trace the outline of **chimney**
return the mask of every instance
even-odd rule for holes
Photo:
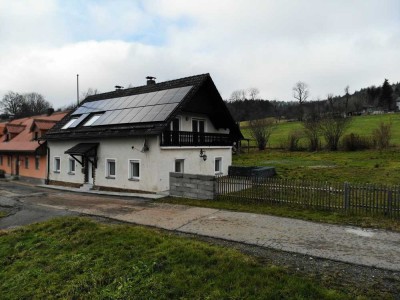
[[[50,107],[51,108],[48,108],[46,112],[47,116],[49,116],[53,114],[54,112],[54,108]]]
[[[152,85],[156,84],[156,80],[155,82],[156,77],[150,76],[148,76],[146,77],[147,81],[147,85]]]

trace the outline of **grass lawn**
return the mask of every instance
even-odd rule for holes
[[[382,151],[372,150],[352,152],[344,152],[340,151],[334,152],[323,151],[317,152],[291,152],[280,150],[268,149],[264,151],[255,150],[248,153],[233,156],[233,165],[246,166],[271,166],[275,167],[279,177],[290,179],[318,180],[322,181],[337,182],[370,183],[396,185],[400,184],[400,152],[396,149]]]
[[[234,250],[211,245],[192,239],[180,237],[160,231],[137,226],[101,224],[87,219],[76,218],[61,218],[11,231],[0,231],[0,296],[5,299],[46,299],[50,298],[87,299],[234,299],[350,299],[358,296],[355,286],[347,286],[341,291],[322,286],[318,278],[290,274],[285,268],[260,263],[256,259]],[[382,297],[371,289],[369,297]]]

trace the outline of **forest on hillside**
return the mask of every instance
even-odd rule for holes
[[[345,87],[343,95],[338,95],[328,94],[326,99],[309,99],[308,95],[309,91],[307,85],[301,81],[293,87],[294,101],[282,101],[262,99],[258,99],[257,95],[259,93],[257,88],[251,88],[247,90],[237,90],[233,92],[229,100],[225,100],[226,104],[236,121],[252,120],[270,117],[274,117],[278,119],[299,119],[306,118],[313,115],[322,115],[330,112],[354,115],[376,111],[380,111],[384,112],[391,111],[397,111],[396,100],[400,102],[400,82],[391,85],[386,78],[381,86],[372,86],[356,91],[352,94],[349,93],[349,87]],[[299,83],[303,85],[298,86]]]

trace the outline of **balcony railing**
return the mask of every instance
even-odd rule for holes
[[[164,131],[161,136],[161,146],[233,146],[233,141],[229,134],[205,133],[194,132],[180,131]]]

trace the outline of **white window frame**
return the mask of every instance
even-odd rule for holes
[[[184,173],[184,169],[185,169],[184,165],[185,161],[184,159],[175,159],[174,162],[174,172],[177,173]],[[179,162],[180,164],[180,169],[182,170],[178,171],[177,171],[176,167],[176,163]]]
[[[128,179],[134,181],[138,181],[140,180],[141,172],[141,161],[138,159],[129,159],[128,162]],[[139,166],[139,176],[133,176],[132,171],[131,164],[133,163],[137,163]]]
[[[54,163],[53,168],[53,172],[56,173],[60,173],[61,171],[61,158],[59,156],[55,156],[53,162]],[[56,161],[58,160],[58,169],[56,169],[57,165]]]
[[[79,117],[75,117],[71,119],[60,129],[68,129],[78,118]]]
[[[87,120],[83,126],[90,126],[94,124],[92,123],[94,123],[103,115],[101,114],[96,114],[92,115],[88,121]]]
[[[207,131],[207,122],[205,118],[192,117],[191,120],[191,124],[192,132],[194,132],[193,123],[194,120],[199,121],[203,121],[204,123],[204,133],[208,132]],[[199,130],[199,124],[197,129],[198,130]],[[200,132],[200,131],[196,131],[199,132]]]
[[[76,161],[74,159],[70,158],[69,157],[68,166],[68,174],[73,175],[75,175],[76,169]],[[73,166],[73,171],[72,168],[72,164]]]
[[[223,170],[222,172],[223,166],[222,168],[223,164],[223,158],[221,157],[215,157],[214,160],[214,169],[215,175],[219,175],[223,174]],[[219,170],[216,170],[217,165],[217,161],[219,161]]]
[[[105,161],[105,170],[106,178],[109,179],[114,179],[116,178],[117,170],[117,160],[114,158],[106,158]],[[115,174],[114,175],[110,174],[109,162],[114,162],[114,170]]]

